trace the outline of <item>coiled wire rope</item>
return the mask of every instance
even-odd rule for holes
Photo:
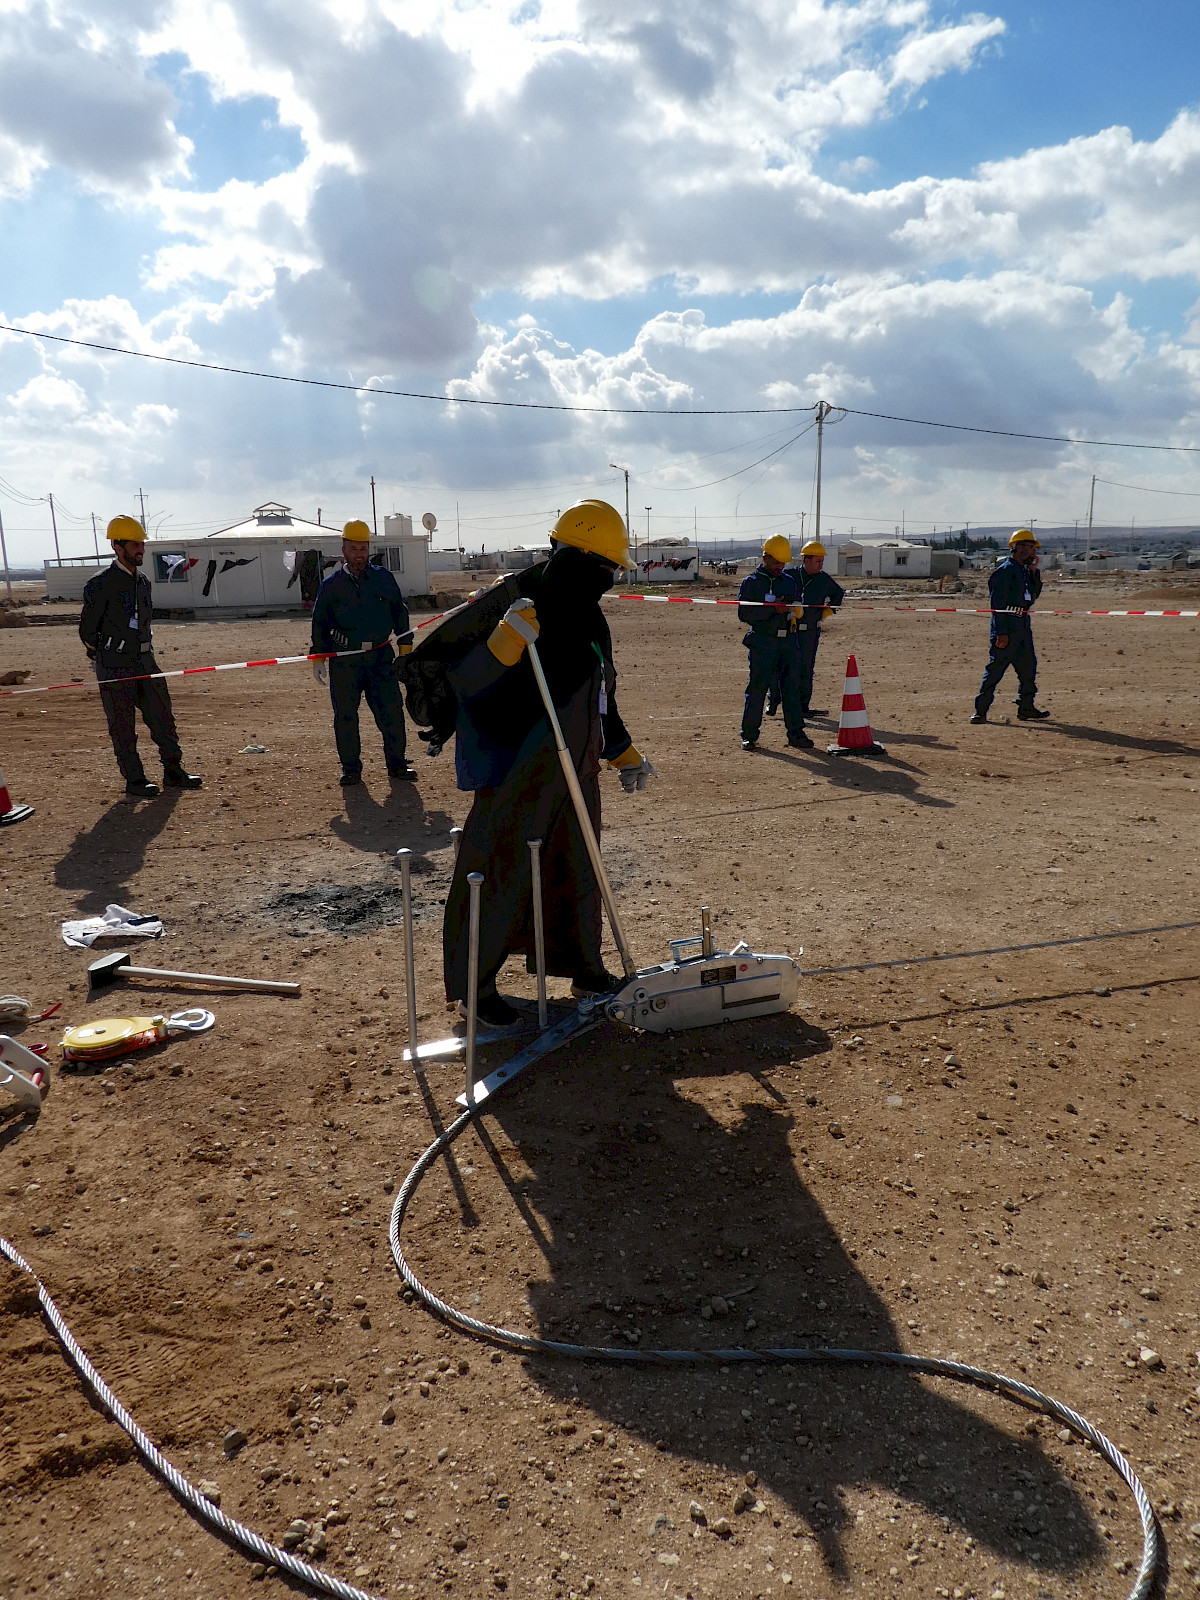
[[[1001,1373],[953,1361],[892,1351],[818,1348],[640,1350],[582,1345],[533,1336],[482,1321],[448,1304],[423,1284],[404,1256],[400,1241],[401,1224],[419,1185],[431,1167],[481,1113],[482,1105],[470,1106],[431,1143],[413,1165],[398,1192],[389,1219],[389,1246],[397,1269],[412,1294],[438,1319],[475,1339],[527,1355],[628,1367],[650,1368],[755,1365],[891,1368],[917,1375],[945,1378],[992,1392],[1057,1420],[1093,1447],[1123,1480],[1135,1499],[1144,1539],[1140,1567],[1127,1600],[1150,1600],[1166,1581],[1166,1545],[1148,1495],[1126,1457],[1107,1437],[1078,1412],[1031,1386]],[[42,1313],[76,1371],[110,1418],[127,1434],[144,1463],[214,1532],[316,1591],[344,1600],[373,1600],[366,1592],[313,1566],[220,1511],[162,1453],[109,1388],[71,1332],[55,1302],[31,1266],[8,1240],[0,1235],[0,1253],[35,1282]]]
[[[1032,1386],[1001,1373],[955,1361],[891,1351],[804,1347],[794,1348],[645,1350],[584,1345],[548,1339],[491,1324],[447,1304],[420,1281],[403,1252],[399,1238],[403,1219],[419,1185],[430,1168],[479,1115],[483,1106],[469,1106],[419,1157],[397,1193],[389,1224],[389,1243],[393,1259],[405,1284],[429,1311],[444,1322],[473,1338],[526,1355],[638,1368],[703,1367],[743,1365],[869,1367],[898,1369],[916,1375],[938,1377],[983,1389],[1040,1412],[1061,1423],[1093,1447],[1124,1481],[1135,1500],[1142,1528],[1143,1546],[1140,1567],[1127,1600],[1150,1600],[1166,1581],[1167,1557],[1165,1541],[1147,1493],[1126,1457],[1104,1434],[1078,1412]]]

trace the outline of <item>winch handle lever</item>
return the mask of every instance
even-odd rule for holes
[[[610,926],[622,963],[626,979],[636,976],[637,969],[632,959],[626,934],[601,855],[599,846],[573,762],[565,741],[535,644],[529,641],[526,649],[554,738],[567,789],[573,804],[590,861],[598,883]]]

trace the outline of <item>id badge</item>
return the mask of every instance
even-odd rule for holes
[[[608,708],[608,700],[606,686],[602,681],[599,691],[598,704],[598,709],[601,716],[606,715]]]

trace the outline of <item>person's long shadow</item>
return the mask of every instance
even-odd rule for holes
[[[630,1047],[600,1033],[593,1052],[578,1050],[567,1077],[543,1067],[536,1094],[498,1097],[493,1114],[532,1172],[520,1186],[525,1205],[549,1221],[541,1244],[549,1276],[529,1285],[529,1301],[543,1335],[594,1346],[636,1346],[642,1349],[831,1347],[896,1350],[904,1345],[882,1294],[865,1277],[800,1174],[809,1147],[782,1095],[763,1078],[756,1093],[745,1080],[688,1090],[689,1076],[758,1071],[753,1030],[793,1026],[792,1058],[830,1046],[793,1017],[739,1028],[740,1048],[725,1029],[685,1036],[699,1042],[680,1063],[679,1042],[639,1040],[637,1063],[619,1075]],[[846,1491],[871,1484],[952,1521],[999,1556],[1065,1574],[1097,1559],[1101,1546],[1081,1496],[1011,1412],[1011,1433],[956,1397],[898,1373],[866,1368],[770,1367],[625,1369],[535,1359],[530,1374],[558,1400],[579,1400],[673,1455],[721,1467],[740,1483],[748,1468],[808,1526],[831,1572],[850,1575],[843,1539],[854,1521]],[[904,1290],[879,1249],[872,1254],[872,1273],[898,1301]],[[733,1504],[708,1508],[709,1518],[737,1510]],[[717,1039],[706,1063],[699,1049]]]
[[[74,907],[83,917],[102,913],[108,903],[123,903],[129,892],[128,886],[142,868],[149,849],[166,827],[184,792],[169,788],[151,802],[137,805],[126,798],[115,803],[88,829],[81,829],[55,867],[55,885],[78,894]]]
[[[1047,732],[1061,734],[1069,738],[1105,745],[1118,749],[1136,751],[1152,755],[1181,756],[1190,759],[1200,759],[1200,748],[1193,744],[1186,744],[1170,738],[1142,737],[1125,734],[1109,729],[1069,723],[1053,720],[1041,725]]]
[[[370,853],[391,852],[406,846],[419,854],[448,843],[452,819],[442,810],[426,812],[417,783],[404,781],[391,781],[382,801],[376,800],[366,782],[343,790],[344,815],[331,817],[330,830],[352,848]]]

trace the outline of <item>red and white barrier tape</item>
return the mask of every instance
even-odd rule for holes
[[[92,688],[114,683],[126,683],[293,664],[304,662],[317,662],[365,654],[382,646],[371,643],[357,649],[331,652],[299,654],[277,658],[268,658],[169,670],[105,680],[87,679],[55,684],[0,689],[0,697],[8,697],[73,688]],[[445,613],[440,613],[417,624],[411,631],[419,631],[441,618]]]
[[[916,613],[981,615],[1018,615],[1027,614],[1020,608],[984,608],[901,605],[888,606],[855,602],[844,602],[834,611],[855,610],[873,610]],[[1200,618],[1199,610],[1057,610],[1042,609],[1028,612],[1030,616],[1056,616],[1175,617]],[[735,599],[717,599],[683,596],[623,592],[613,595],[616,599],[692,605],[707,605],[733,607],[740,605],[768,607],[779,602],[739,601]],[[803,605],[803,601],[783,602],[790,610],[792,605]],[[818,609],[816,605],[806,609]]]
[[[377,646],[369,645],[357,650],[303,654],[177,669],[110,680],[87,679],[55,684],[0,689],[0,698],[71,689],[97,687],[101,683],[144,681],[319,661],[364,654]],[[1033,617],[1089,616],[1094,617],[1200,618],[1200,610],[1037,610],[1026,613],[1017,608],[994,611],[988,608],[921,606],[882,606],[869,603],[845,602],[834,611],[861,610],[985,616],[1027,614]],[[620,600],[635,600],[657,603],[735,607],[741,604],[749,606],[771,606],[776,603],[627,592],[618,592],[611,597]],[[415,624],[413,632],[421,631],[445,617],[444,611]]]

